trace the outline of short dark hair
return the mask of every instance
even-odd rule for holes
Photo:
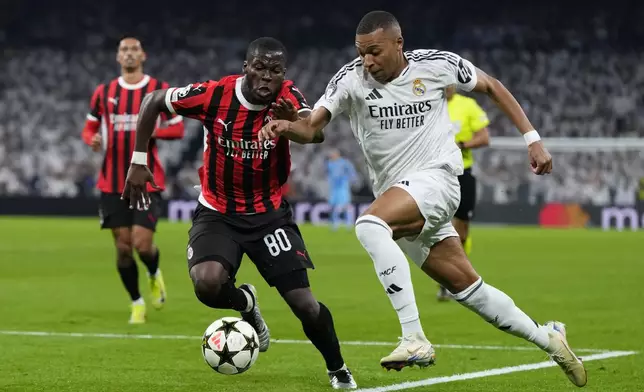
[[[388,12],[376,10],[377,11],[372,11],[363,16],[357,27],[356,32],[357,35],[369,34],[381,28],[383,29],[387,29],[391,27],[399,27],[399,24],[397,20],[394,15]]]
[[[287,54],[286,48],[283,43],[276,39],[271,37],[262,37],[257,39],[256,39],[250,43],[247,49],[246,56],[246,60],[250,61],[255,55],[270,52],[281,52],[283,55],[286,62]]]
[[[129,39],[137,40],[137,41],[141,42],[141,41],[136,35],[130,34],[123,34],[125,35],[121,35],[118,41],[119,43],[124,40]]]

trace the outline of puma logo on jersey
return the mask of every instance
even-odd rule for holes
[[[221,124],[224,128],[225,132],[228,132],[228,125],[229,125],[233,122],[231,121],[227,122],[229,123],[224,122],[221,118],[217,118],[217,123]]]
[[[108,98],[108,102],[112,103],[114,106],[118,105],[118,98],[114,98],[110,97]]]

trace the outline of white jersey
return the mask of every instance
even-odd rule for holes
[[[455,85],[460,90],[471,91],[477,83],[475,68],[470,62],[451,52],[432,50],[415,50],[404,53],[409,65],[395,80],[383,85],[377,82],[365,71],[359,58],[342,67],[331,80],[323,97],[314,106],[326,108],[334,118],[344,111],[348,112],[352,130],[367,160],[375,194],[379,195],[406,175],[424,170],[443,167],[455,175],[463,174],[463,165],[461,151],[455,143],[444,90],[446,86]]]

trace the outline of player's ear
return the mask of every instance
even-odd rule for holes
[[[247,73],[247,69],[248,63],[249,62],[245,61],[244,60],[242,70],[243,74],[246,74]]]
[[[397,39],[397,46],[398,50],[402,51],[403,49],[404,43],[404,39],[400,35]]]
[[[142,57],[141,61],[142,63],[146,61],[147,60],[147,56],[146,52],[144,52],[142,53]]]

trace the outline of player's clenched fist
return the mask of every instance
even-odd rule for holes
[[[271,140],[276,138],[289,131],[291,123],[290,121],[282,120],[272,120],[261,129],[258,136],[260,142],[267,140]]]
[[[533,172],[538,175],[549,174],[552,170],[552,158],[550,154],[543,145],[541,141],[536,142],[532,143],[528,146],[528,151],[531,168]]]

